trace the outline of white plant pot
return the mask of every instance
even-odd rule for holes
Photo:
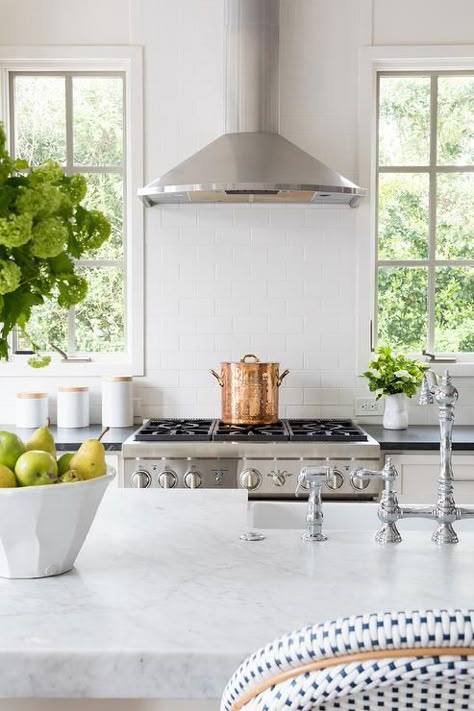
[[[383,420],[383,426],[385,429],[396,430],[400,430],[407,429],[408,425],[408,399],[406,395],[402,393],[398,394],[390,395],[385,395],[385,406]]]
[[[85,481],[63,484],[10,488],[0,488],[0,576],[8,578],[35,578],[56,575],[70,571],[88,533],[106,488],[115,476],[115,471],[109,467],[106,475]]]

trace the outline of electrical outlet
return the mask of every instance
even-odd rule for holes
[[[375,416],[382,415],[384,409],[382,399],[378,400],[371,398],[356,398],[356,416]]]

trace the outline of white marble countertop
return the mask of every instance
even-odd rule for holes
[[[460,545],[442,548],[432,545],[426,532],[409,532],[401,545],[383,549],[373,542],[373,533],[333,532],[326,544],[304,544],[296,530],[267,531],[267,539],[256,544],[239,541],[239,534],[245,527],[245,492],[174,491],[109,489],[72,573],[42,580],[0,580],[0,697],[218,698],[228,678],[245,655],[284,632],[318,621],[357,612],[437,606],[474,606],[474,533],[464,533]]]

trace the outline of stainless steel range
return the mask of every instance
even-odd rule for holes
[[[370,499],[379,495],[381,485],[379,481],[362,481],[351,478],[354,469],[378,467],[380,454],[378,443],[359,427],[349,420],[280,420],[275,425],[257,426],[226,425],[219,420],[205,419],[151,419],[123,444],[124,470],[124,486],[140,488],[156,487],[167,488],[241,488],[247,490],[250,498],[294,498],[298,475],[303,466],[328,466],[328,477],[324,489],[324,497],[336,499]]]

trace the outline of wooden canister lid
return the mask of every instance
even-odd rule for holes
[[[59,386],[58,389],[59,392],[85,392],[89,390],[89,386]]]
[[[108,376],[103,378],[104,381],[111,382],[129,382],[133,380],[133,376]]]
[[[39,392],[20,392],[15,395],[19,399],[38,399],[47,398],[48,394],[47,393]]]

